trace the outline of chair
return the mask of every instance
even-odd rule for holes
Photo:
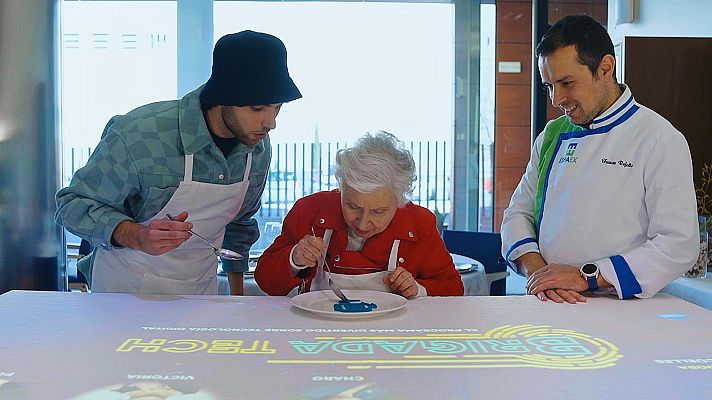
[[[78,250],[78,254],[82,257],[90,254],[93,250],[93,248],[87,240],[83,239],[81,239],[80,245]]]
[[[490,295],[495,296],[502,296],[506,295],[506,278],[509,274],[506,263],[501,254],[501,235],[498,233],[443,230],[442,234],[445,245],[449,252],[472,258],[481,262],[485,269],[487,280],[490,285]]]
[[[76,272],[76,276],[70,275],[68,278],[68,285],[70,290],[78,290],[84,292],[89,292],[89,284],[87,279],[81,271],[77,268]],[[77,250],[77,255],[70,256],[78,261],[91,253],[93,249],[89,242],[84,239],[82,239],[79,246]]]

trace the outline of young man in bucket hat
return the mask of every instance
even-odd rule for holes
[[[80,261],[78,267],[88,278],[92,291],[150,294],[217,294],[217,258],[210,247],[187,231],[191,229],[219,247],[235,251],[243,256],[241,260],[223,260],[223,269],[227,271],[232,294],[242,294],[242,277],[247,268],[249,249],[259,236],[257,221],[252,217],[259,208],[270,164],[271,150],[268,133],[276,127],[276,118],[283,104],[302,97],[288,73],[286,48],[280,39],[265,33],[244,31],[223,36],[214,47],[212,73],[207,83],[178,100],[148,104],[110,120],[104,130],[101,140],[86,165],[75,173],[69,186],[57,192],[56,221],[69,231],[86,240],[95,248],[92,254]]]

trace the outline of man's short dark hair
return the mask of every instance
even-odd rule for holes
[[[587,15],[571,15],[563,18],[546,31],[536,48],[536,57],[551,55],[558,50],[572,45],[576,47],[578,62],[582,65],[586,65],[594,76],[604,56],[609,54],[615,57],[613,43],[607,31],[599,22]]]

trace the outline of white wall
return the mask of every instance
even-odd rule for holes
[[[615,44],[620,43],[625,36],[649,36],[672,37],[712,37],[712,0],[608,0],[608,30]],[[618,2],[635,3],[637,10],[634,22],[616,25],[616,6]]]

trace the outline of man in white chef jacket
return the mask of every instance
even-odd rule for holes
[[[649,298],[685,271],[696,261],[699,250],[697,214],[690,153],[685,138],[663,117],[635,101],[630,89],[616,81],[614,47],[604,27],[588,16],[578,15],[564,17],[547,31],[536,49],[540,73],[553,105],[566,114],[550,122],[535,141],[527,168],[504,213],[502,225],[503,256],[517,272],[528,278],[527,291],[543,301],[576,303],[587,301],[582,292],[604,290],[615,293],[621,299],[634,297]]]

